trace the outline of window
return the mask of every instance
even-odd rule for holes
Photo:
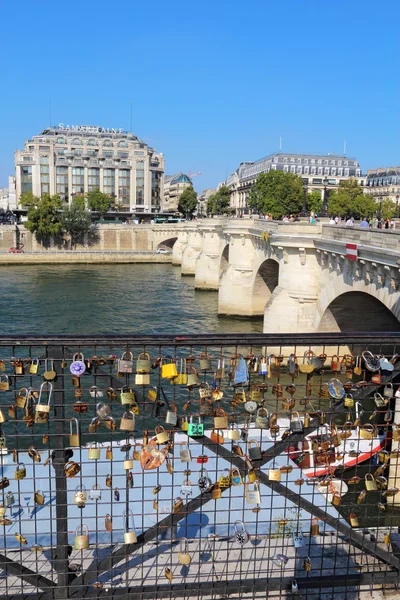
[[[317,162],[318,165],[321,165],[322,164],[322,160],[320,159],[318,159]]]
[[[302,166],[297,166],[297,173],[300,174],[302,173]]]
[[[63,148],[57,148],[56,151],[56,155],[59,155],[60,156],[65,154],[65,149]]]
[[[304,169],[304,174],[309,174],[309,166],[305,166]]]
[[[50,150],[50,147],[48,146],[39,146],[39,151],[49,152],[48,151]]]
[[[284,169],[283,167],[284,172],[288,172],[289,170],[289,165],[284,165]]]
[[[98,151],[99,153],[98,149],[90,149],[92,150],[88,150],[87,153],[88,156],[94,157],[98,156]]]
[[[34,146],[29,146],[28,149],[30,152],[33,152],[35,148]]]
[[[311,174],[316,174],[316,167],[314,166],[312,167],[311,168]]]
[[[144,163],[142,162],[136,161],[136,204],[140,205],[144,205]]]
[[[336,168],[331,168],[331,175],[336,175]]]
[[[40,164],[43,165],[48,165],[49,163],[49,157],[47,156],[40,156]]]
[[[25,157],[24,155],[23,160],[23,162],[32,162],[32,157]]]
[[[349,176],[349,170],[350,169],[346,168],[344,174],[345,176]]]
[[[112,150],[103,150],[102,155],[107,158],[113,158],[114,156],[114,151]]]
[[[315,159],[311,159],[311,164],[315,164]]]
[[[82,145],[82,141],[78,138],[74,138],[72,141],[72,144],[75,145]]]
[[[293,163],[295,159],[294,158],[290,158],[290,162]]]
[[[292,167],[291,165],[291,172],[294,173],[295,173],[296,169],[297,168],[293,165]]]
[[[118,197],[120,201],[124,204],[130,204],[129,200],[130,200],[130,170],[119,169],[118,192]]]
[[[121,140],[118,144],[119,147],[123,147],[124,148],[128,147],[128,143],[124,140]]]
[[[343,168],[338,168],[338,176],[342,176],[343,174]]]
[[[56,144],[65,144],[66,142],[64,138],[60,137],[59,136],[56,140]]]
[[[323,173],[323,169],[322,167],[318,167],[318,175],[322,175]]]
[[[87,143],[88,146],[97,146],[98,144],[98,142],[97,141],[93,139],[89,139]]]
[[[82,167],[73,167],[72,170],[72,194],[79,194],[84,192],[84,168]]]
[[[88,191],[94,191],[100,189],[100,169],[98,168],[89,168],[88,171]]]
[[[322,183],[322,179],[314,178],[312,180],[312,184],[317,185],[321,185]]]
[[[118,157],[121,158],[127,159],[129,155],[128,152],[120,151],[118,151]]]
[[[301,164],[302,160],[301,162],[301,158],[298,158],[297,161],[297,163]]]
[[[144,156],[145,153],[142,151],[135,151],[134,154],[137,155]]]
[[[115,170],[113,169],[104,169],[103,172],[103,192],[107,194],[114,194],[115,192]]]
[[[113,142],[111,140],[107,140],[103,142],[103,147],[113,147]]]
[[[82,150],[74,148],[71,149],[73,155],[76,156],[82,156]]]
[[[325,167],[324,170],[325,175],[328,175],[329,173],[329,167]]]
[[[21,192],[23,193],[27,192],[32,191],[32,167],[30,166],[23,166],[25,167],[21,167]]]

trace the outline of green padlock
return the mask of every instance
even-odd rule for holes
[[[198,415],[197,417],[198,421],[197,423],[193,423],[193,416],[190,417],[190,421],[188,424],[188,436],[199,437],[203,436],[204,434],[204,423],[201,423],[201,417]]]

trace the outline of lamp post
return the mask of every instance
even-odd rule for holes
[[[307,204],[306,200],[307,192],[307,188],[305,187],[303,187],[303,204],[302,209],[300,215],[302,217],[306,217],[307,215]]]
[[[396,205],[395,218],[399,218],[398,207],[399,196],[397,194],[396,197]]]
[[[324,195],[323,206],[321,216],[326,217],[327,217],[327,205],[328,207],[327,199],[328,201],[327,192],[327,186],[329,182],[328,181],[327,177],[325,177],[322,183],[323,183],[324,187]]]

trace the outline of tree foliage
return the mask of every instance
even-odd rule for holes
[[[229,214],[233,211],[230,206],[230,191],[228,187],[224,185],[214,194],[210,196],[207,202],[207,214],[212,215],[218,215]]]
[[[389,198],[387,198],[382,201],[382,204],[380,208],[382,218],[386,220],[387,219],[391,219],[395,216],[396,210],[396,204]]]
[[[182,213],[186,215],[192,215],[197,206],[197,192],[190,186],[184,190],[179,199],[178,209]]]
[[[323,202],[321,194],[318,190],[314,190],[306,195],[306,203],[307,209],[309,212],[313,211],[315,215],[318,215],[321,211],[323,206]]]
[[[377,213],[377,206],[375,201],[369,196],[363,194],[363,190],[359,185],[357,179],[349,179],[351,180],[341,181],[338,189],[330,193],[328,203],[328,210],[331,215],[345,217],[352,216],[359,220],[364,217],[371,217]]]
[[[97,211],[102,215],[106,213],[110,210],[115,207],[115,201],[114,197],[108,194],[105,194],[99,190],[93,190],[95,191],[88,192],[86,196],[88,207],[91,211]]]
[[[21,195],[19,200],[19,204],[24,207],[36,206],[40,198],[36,196],[34,196],[32,191],[28,191],[30,192],[25,192]]]
[[[85,196],[83,195],[75,195],[74,197],[73,195],[71,206],[77,206],[84,210],[85,208],[86,203],[85,202]]]
[[[210,196],[207,201],[206,210],[207,215],[211,215],[215,214],[215,194],[214,194]]]
[[[63,232],[60,213],[62,206],[62,201],[58,195],[52,195],[46,194],[39,198],[35,198],[34,202],[28,206],[27,216],[27,220],[24,224],[27,229],[35,234],[39,241],[47,243],[51,237],[56,238],[60,237]]]
[[[266,173],[260,173],[249,194],[249,206],[254,212],[268,214],[272,214],[274,218],[279,218],[286,214],[296,214],[301,211],[303,203],[303,185],[301,177],[294,174],[281,171],[272,170]]]
[[[82,207],[81,203],[73,202],[71,206],[64,209],[61,216],[61,221],[63,229],[70,236],[71,246],[76,246],[76,244],[84,244],[86,240],[90,244],[95,242],[98,238],[97,226],[92,223],[91,214]]]

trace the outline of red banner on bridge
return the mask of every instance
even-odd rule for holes
[[[356,244],[348,243],[346,245],[346,258],[350,260],[356,261],[358,257],[358,248]]]

